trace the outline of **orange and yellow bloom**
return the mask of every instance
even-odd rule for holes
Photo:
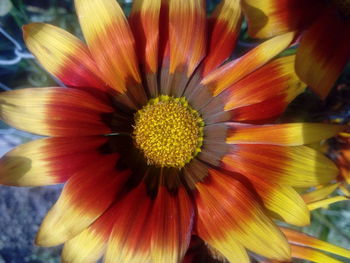
[[[342,126],[310,123],[271,124],[285,109],[289,102],[304,90],[305,85],[299,81],[293,69],[295,56],[277,57],[295,39],[292,32],[268,40],[236,60],[224,63],[232,52],[241,24],[241,8],[238,0],[223,0],[210,18],[206,19],[205,0],[135,0],[129,19],[125,17],[116,0],[76,0],[75,4],[86,44],[66,31],[48,24],[34,23],[24,27],[24,38],[28,47],[46,69],[68,87],[31,88],[0,93],[0,118],[14,127],[49,137],[22,145],[8,153],[0,160],[0,183],[8,185],[31,186],[65,183],[61,196],[44,219],[36,240],[37,245],[52,246],[64,243],[63,262],[94,262],[104,255],[105,262],[181,262],[189,246],[192,233],[198,235],[208,246],[230,262],[250,262],[247,250],[273,260],[288,261],[291,256],[290,247],[284,235],[272,220],[276,218],[295,225],[309,224],[309,209],[293,187],[307,187],[329,182],[337,176],[339,170],[330,160],[320,153],[304,145],[330,137],[342,130]]]
[[[302,0],[243,0],[243,5],[248,21],[248,29],[251,36],[259,38],[266,38],[289,32],[295,31],[301,33],[300,45],[297,50],[296,61],[296,71],[301,80],[308,84],[323,100],[328,94],[343,69],[350,58],[350,0]]]

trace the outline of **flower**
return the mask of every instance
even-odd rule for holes
[[[309,212],[305,204],[293,187],[307,187],[331,181],[338,173],[336,166],[322,154],[303,145],[330,137],[341,130],[342,126],[312,123],[271,124],[284,110],[290,101],[305,89],[305,85],[300,82],[293,70],[294,56],[275,57],[292,43],[295,34],[289,33],[268,40],[236,60],[223,64],[232,52],[241,24],[241,12],[239,1],[223,1],[207,22],[204,0],[135,0],[128,21],[115,0],[76,0],[75,4],[86,45],[68,32],[48,24],[34,23],[24,27],[24,38],[28,47],[46,69],[68,87],[31,88],[0,93],[0,115],[2,120],[17,128],[49,137],[22,145],[8,153],[0,160],[0,183],[8,185],[31,186],[65,183],[61,196],[43,220],[35,243],[42,246],[52,246],[64,243],[63,262],[95,262],[105,253],[105,262],[180,262],[186,252],[193,231],[230,262],[248,262],[247,249],[270,259],[285,260],[290,259],[290,248],[284,236],[271,219],[277,218],[296,225],[309,224]]]
[[[298,31],[301,35],[300,45],[297,50],[296,61],[296,71],[299,77],[312,88],[314,92],[324,99],[327,95],[348,61],[350,57],[350,2],[347,0],[332,0],[328,1],[322,0],[244,0],[243,5],[248,21],[248,28],[250,36],[261,38],[266,38],[287,32],[294,31]]]

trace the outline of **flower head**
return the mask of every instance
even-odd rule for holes
[[[350,58],[350,1],[346,0],[332,0],[328,1],[322,0],[244,0],[244,9],[248,19],[248,27],[250,35],[260,38],[266,38],[287,32],[296,31],[301,34],[300,45],[297,51],[296,60],[296,71],[302,81],[306,83],[323,99],[327,96],[329,92]]]
[[[131,14],[128,20],[115,0],[76,0],[75,5],[87,45],[69,33],[52,25],[37,23],[24,26],[24,36],[27,46],[45,68],[68,87],[32,88],[0,93],[0,118],[17,128],[50,137],[25,144],[6,154],[0,161],[0,183],[10,185],[30,186],[65,183],[61,196],[45,218],[37,236],[36,243],[43,246],[52,246],[65,243],[62,257],[65,262],[95,262],[105,253],[105,262],[180,262],[186,253],[193,231],[219,254],[231,262],[249,262],[247,250],[271,259],[286,260],[290,259],[290,248],[283,234],[271,219],[276,218],[298,225],[309,224],[308,208],[293,187],[308,187],[331,181],[338,173],[336,166],[322,154],[303,145],[331,137],[343,128],[335,125],[303,123],[271,124],[305,87],[298,79],[293,69],[294,56],[275,57],[289,45],[295,36],[291,32],[268,40],[238,59],[224,64],[232,53],[241,23],[241,12],[239,1],[223,0],[210,19],[206,19],[205,0],[135,0]]]

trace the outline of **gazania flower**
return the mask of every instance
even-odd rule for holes
[[[105,262],[180,262],[188,248],[192,231],[230,262],[249,262],[247,250],[271,259],[286,260],[290,259],[290,248],[284,236],[271,219],[276,218],[298,225],[309,224],[309,214],[306,205],[292,187],[307,187],[331,181],[338,173],[336,166],[323,155],[303,145],[327,138],[339,132],[342,127],[334,125],[302,123],[284,124],[267,124],[281,114],[289,102],[304,89],[293,71],[294,56],[274,58],[290,44],[294,37],[291,32],[268,40],[238,59],[222,65],[232,52],[240,28],[241,14],[239,1],[224,0],[207,22],[204,2],[200,0],[136,0],[128,21],[115,0],[76,0],[75,4],[86,44],[67,32],[52,25],[37,23],[24,26],[24,36],[27,46],[47,70],[62,81],[68,88],[32,88],[0,93],[0,115],[3,120],[17,128],[49,137],[25,144],[6,154],[0,162],[1,184],[30,186],[65,183],[61,196],[45,217],[35,242],[42,246],[53,246],[64,243],[63,262],[93,262],[105,254]]]
[[[296,62],[296,71],[299,77],[306,83],[322,98],[326,97],[334,83],[349,60],[350,56],[350,1],[346,0],[310,0],[306,1],[302,0],[243,0],[244,7],[248,20],[248,29],[251,36],[259,38],[266,38],[287,32],[294,31],[301,32],[301,36],[300,45],[297,51]]]

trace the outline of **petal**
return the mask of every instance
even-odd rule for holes
[[[151,234],[148,219],[150,215],[152,202],[150,197],[146,194],[146,188],[144,184],[140,184],[136,189],[134,189],[124,198],[117,204],[119,212],[114,219],[114,226],[111,234],[109,240],[106,254],[105,255],[104,262],[108,263],[123,262],[131,262],[146,263],[150,262],[150,252],[151,246],[150,242]]]
[[[243,9],[247,17],[248,25],[248,32],[251,36],[259,38],[267,38],[287,32],[299,30],[308,26],[319,13],[320,10],[325,6],[322,1],[314,0],[310,0],[306,1],[302,0],[267,0],[263,1],[257,0],[243,0],[242,3]]]
[[[30,142],[19,146],[5,155],[0,160],[0,184],[19,186],[37,186],[62,183],[66,181],[70,176],[84,167],[88,163],[92,163],[102,157],[97,150],[101,145],[107,141],[105,137],[65,137],[61,138],[46,138]]]
[[[350,199],[344,196],[335,196],[330,198],[317,201],[316,202],[308,203],[308,209],[311,211],[319,208],[326,207],[331,204],[342,201],[346,201]]]
[[[151,251],[152,262],[165,262],[174,263],[181,262],[188,248],[191,236],[194,213],[191,201],[184,188],[180,187],[177,193],[170,193],[165,187],[161,186],[158,191],[158,194],[153,207],[152,214],[152,236],[151,241],[152,253]]]
[[[222,158],[223,168],[240,173],[250,177],[253,176],[252,180],[257,177],[264,181],[272,182],[284,185],[288,185],[298,187],[308,187],[327,183],[337,176],[338,170],[334,163],[322,154],[306,146],[287,147],[268,145],[247,145],[241,144],[235,146],[231,152]]]
[[[197,229],[199,236],[216,249],[232,262],[238,261],[236,257],[239,257],[239,262],[248,262],[242,250],[238,255],[232,254],[239,251],[236,245],[237,243],[258,254],[272,259],[283,260],[288,260],[290,257],[289,247],[284,237],[270,219],[266,216],[264,211],[260,206],[253,195],[249,192],[243,184],[233,178],[216,171],[212,170],[210,176],[205,179],[203,183],[199,183],[196,185],[198,192],[195,197],[198,210],[198,214]]]
[[[72,238],[84,230],[92,223],[107,209],[121,189],[128,175],[127,171],[123,172],[116,170],[115,166],[117,162],[118,156],[114,155],[106,155],[77,173],[71,177],[65,185],[60,197],[54,206],[53,206],[44,219],[38,233],[36,240],[36,244],[43,246],[54,246],[62,243]]]
[[[306,85],[301,82],[294,71],[295,56],[288,56],[275,59],[253,72],[222,92],[210,103],[206,107],[209,118],[204,121],[207,123],[212,123],[226,121],[240,121],[238,122],[248,121],[265,120],[277,117],[283,112],[291,101],[305,89]],[[213,107],[215,100],[221,100],[220,107]],[[231,117],[228,119],[223,119],[224,113],[227,117],[227,111],[229,111]],[[224,106],[224,111],[222,111],[222,103]]]
[[[113,227],[115,217],[120,213],[117,206],[113,205],[101,216],[92,224],[86,229],[72,239],[68,240],[64,245],[62,253],[62,261],[66,263],[70,262],[74,262],[93,263],[99,260],[103,255],[107,247],[107,243]]]
[[[211,17],[208,22],[209,23],[208,28],[209,28],[210,40],[209,44],[208,53],[203,63],[202,76],[205,76],[211,71],[223,63],[227,59],[230,57],[235,47],[236,41],[241,27],[242,17],[240,5],[240,1],[236,0],[222,0],[214,11]]]
[[[281,57],[273,60],[247,76],[223,92],[224,96],[223,97],[225,104],[225,110],[241,107],[265,101],[280,95],[282,96],[285,107],[298,95],[305,90],[306,85],[301,82],[294,71],[295,55],[291,56]]]
[[[290,146],[308,144],[332,137],[344,129],[344,126],[319,123],[295,123],[283,124],[261,125],[243,125],[232,123],[230,126],[230,130],[228,134],[227,142],[234,144],[246,143],[257,144],[266,144]]]
[[[203,0],[169,0],[169,29],[170,51],[170,74],[180,70],[187,66],[187,75],[189,78],[205,54],[206,42],[205,36],[206,20],[206,12],[204,2]]]
[[[133,4],[132,10],[129,18],[129,22],[135,38],[136,50],[138,58],[146,78],[148,91],[151,97],[155,97],[158,95],[157,80],[158,63],[159,43],[159,25],[161,4],[161,0],[135,0]]]
[[[169,23],[168,27],[163,34],[164,42],[167,38],[166,46],[163,59],[163,63],[160,81],[161,93],[181,97],[192,74],[204,57],[206,50],[206,13],[204,0],[172,0],[168,1],[163,1],[163,9],[165,13],[169,8],[168,17]],[[166,23],[166,17],[164,17],[164,23]]]
[[[290,229],[285,228],[281,228],[282,231],[286,236],[289,242],[296,245],[303,246],[312,247],[310,248],[318,249],[335,254],[341,256],[348,258],[350,258],[350,252],[349,250],[329,243],[303,233]]]
[[[337,184],[332,184],[320,187],[315,190],[308,192],[302,195],[303,200],[307,203],[318,201],[325,198],[329,195],[333,193],[339,186],[339,183],[335,183]]]
[[[136,49],[140,63],[142,64],[144,68],[146,73],[156,73],[158,69],[158,53],[159,31],[159,20],[160,12],[161,0],[134,0],[133,3],[132,10],[129,18],[129,22],[134,34],[136,42]]]
[[[321,252],[308,248],[292,245],[291,244],[291,249],[293,258],[297,258],[302,259],[309,260],[313,262],[318,262],[337,263],[342,263],[342,261],[337,260]]]
[[[54,136],[74,136],[97,135],[106,134],[111,132],[111,128],[104,124],[103,115],[115,111],[112,107],[105,104],[88,93],[80,90],[67,88],[28,88],[26,89],[16,90],[0,93],[0,118],[10,125],[26,131],[43,135]]]
[[[323,99],[326,97],[337,79],[341,72],[344,68],[350,57],[350,19],[344,19],[337,14],[337,11],[331,8],[327,8],[319,17],[307,31],[303,34],[300,45],[297,51],[296,66],[296,71],[301,79],[311,87],[313,91]]]
[[[292,187],[280,185],[259,179],[251,180],[254,187],[261,198],[266,208],[272,212],[272,216],[277,218],[278,219],[282,219],[287,223],[299,226],[305,226],[310,224],[310,214],[308,208],[303,200],[300,196]]]
[[[128,23],[119,4],[114,0],[75,0],[75,5],[83,33],[91,53],[99,68],[103,75],[105,81],[118,92],[125,93],[127,89],[132,94],[132,98],[140,102],[146,98],[143,90],[139,85],[141,81],[138,69],[138,64],[135,49],[135,41]]]
[[[229,87],[242,78],[246,76],[258,68],[262,66],[286,48],[287,48],[292,41],[294,37],[294,33],[286,33],[288,34],[281,35],[266,41],[247,53],[243,56],[233,61],[228,63],[213,71],[200,82],[211,90],[214,96],[218,95],[220,93],[224,90]]]
[[[52,25],[41,23],[32,23],[23,27],[24,40],[28,48],[36,57],[46,70],[62,81],[65,84],[69,86],[84,87],[96,87],[101,89],[105,89],[105,86],[99,77],[101,73],[100,73],[95,64],[86,45],[77,38],[66,31]]]

